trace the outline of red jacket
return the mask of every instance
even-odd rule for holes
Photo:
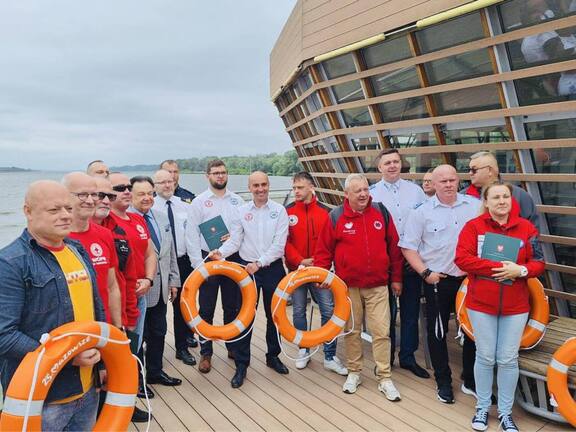
[[[486,213],[468,222],[461,231],[456,249],[455,264],[463,271],[468,273],[469,280],[465,306],[473,310],[493,315],[510,315],[524,313],[530,311],[528,288],[526,278],[517,278],[511,285],[501,284],[495,281],[478,277],[492,277],[492,268],[502,267],[500,262],[478,258],[478,237],[489,232],[514,237],[520,239],[522,243],[517,259],[517,263],[526,267],[528,271],[528,278],[536,277],[543,273],[545,265],[537,238],[538,232],[532,223],[511,213],[508,223],[504,225],[499,224],[491,218],[490,213]]]
[[[318,202],[314,195],[312,201],[308,204],[296,201],[288,205],[286,208],[289,218],[289,232],[285,250],[286,265],[291,271],[297,269],[301,261],[304,259],[313,257],[318,237],[328,217],[330,210],[327,206]]]
[[[398,246],[399,238],[392,217],[385,223],[382,213],[378,210],[372,207],[370,200],[367,208],[361,213],[353,210],[346,199],[343,205],[343,210],[334,227],[330,220],[325,224],[319,237],[314,255],[314,265],[328,269],[334,261],[336,274],[345,281],[349,287],[366,288],[388,285],[389,279],[393,282],[402,282],[403,256]]]

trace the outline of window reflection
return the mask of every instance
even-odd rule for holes
[[[359,100],[365,98],[361,86],[360,81],[356,80],[353,81],[333,86],[332,89],[337,103],[342,103],[354,101]]]
[[[403,36],[392,39],[364,48],[361,52],[367,68],[371,68],[382,65],[391,63],[405,59],[412,56],[407,37]]]
[[[576,173],[576,147],[560,148],[539,148],[536,146],[530,151],[534,162],[536,172],[541,173],[567,173],[572,174]],[[544,140],[553,139],[572,138],[576,137],[576,119],[560,119],[556,120],[534,122],[530,122],[525,124],[526,133],[529,140]],[[576,194],[572,184],[557,184],[558,188],[563,189],[567,189],[568,193]],[[568,205],[576,205],[574,202]]]
[[[358,108],[354,108],[341,110],[342,116],[346,127],[351,127],[371,125],[372,123],[369,112],[367,107],[362,107]]]
[[[438,115],[445,115],[462,113],[474,111],[480,111],[497,109],[501,108],[499,94],[497,85],[486,85],[484,86],[468,88],[442,93],[437,94],[433,96],[437,109]]]
[[[480,12],[474,12],[418,31],[415,34],[422,53],[426,53],[439,50],[453,46],[480,39],[485,37],[481,19]]]
[[[503,142],[510,141],[510,136],[506,126],[497,126],[479,127],[471,129],[445,130],[444,133],[446,144],[473,144],[480,143]]]
[[[420,87],[420,85],[416,70],[413,66],[405,69],[389,72],[373,76],[370,79],[375,96],[380,96],[393,93],[415,89]]]
[[[432,131],[414,132],[414,133],[398,131],[390,131],[390,135],[388,139],[391,147],[396,148],[425,147],[437,145],[436,137]],[[432,153],[434,154],[403,155],[403,172],[422,173],[443,163],[442,157],[440,153]]]
[[[505,32],[516,30],[520,28],[538,24],[546,20],[558,19],[576,13],[576,2],[572,0],[510,0],[499,5],[498,9],[501,17],[502,27]]]
[[[423,97],[417,97],[415,98],[411,98],[377,104],[384,122],[391,122],[416,119],[419,118],[424,118],[429,116]]]
[[[347,54],[330,59],[326,60],[322,63],[323,68],[327,78],[332,79],[342,76],[357,72],[356,71],[352,52]]]
[[[441,59],[424,64],[428,79],[430,84],[433,85],[477,77],[492,74],[493,70],[491,59],[487,49],[481,49]]]
[[[376,151],[381,149],[379,142],[377,137],[365,137],[361,138],[353,138],[350,140],[353,146],[356,151],[374,150]],[[376,155],[372,156],[359,156],[358,159],[359,160],[363,170],[363,172],[377,172],[376,159]]]

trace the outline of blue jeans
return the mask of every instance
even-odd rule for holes
[[[332,316],[334,307],[333,295],[331,290],[318,288],[310,284],[305,284],[292,293],[293,321],[294,327],[299,330],[307,330],[306,308],[307,306],[307,291],[310,290],[311,294],[318,305],[320,310],[321,320],[322,325],[329,321]],[[336,339],[331,343],[325,343],[323,347],[324,353],[325,360],[332,360],[336,353]]]
[[[476,408],[486,410],[490,409],[493,382],[494,366],[497,365],[498,411],[500,415],[511,415],[519,374],[518,361],[518,355],[521,339],[528,317],[528,313],[498,316],[467,309],[473,329],[476,343],[476,359],[474,369],[475,382],[478,399]]]
[[[418,348],[419,342],[419,331],[418,326],[420,307],[420,300],[422,292],[422,280],[419,274],[415,272],[409,272],[405,270],[404,272],[402,293],[399,298],[400,308],[400,320],[401,324],[400,329],[401,337],[399,359],[401,366],[407,366],[415,364],[415,357],[414,355]],[[393,347],[392,352],[395,352]]]
[[[138,297],[137,302],[137,306],[139,311],[139,315],[135,330],[139,337],[138,340],[138,349],[142,348],[145,319],[147,307],[147,300],[145,295]]]
[[[80,398],[71,402],[60,404],[45,404],[42,413],[42,430],[47,431],[90,431],[93,429],[96,419],[98,404],[98,398],[95,387],[93,385],[90,390]]]

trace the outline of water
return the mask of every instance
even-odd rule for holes
[[[37,180],[45,179],[60,180],[65,172],[48,172],[36,171],[29,172],[0,173],[0,184],[2,188],[2,199],[0,203],[0,248],[5,246],[19,236],[26,223],[22,210],[25,192],[29,184]],[[184,187],[197,194],[207,189],[207,181],[204,174],[180,174],[180,184]],[[228,186],[232,191],[247,191],[248,175],[230,175]],[[291,185],[291,177],[270,177],[271,189],[289,189]],[[126,175],[151,175],[151,172],[131,172]]]

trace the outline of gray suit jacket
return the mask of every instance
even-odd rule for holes
[[[159,239],[161,246],[159,252],[154,244],[154,246],[158,259],[158,268],[153,285],[146,295],[147,299],[147,307],[150,308],[156,306],[159,300],[161,294],[165,303],[168,304],[169,291],[169,287],[180,287],[181,285],[176,253],[173,242],[169,221],[165,215],[158,211],[150,210],[150,214],[153,216],[160,231],[160,235]]]

